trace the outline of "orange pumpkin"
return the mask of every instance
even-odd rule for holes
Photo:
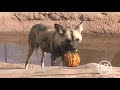
[[[80,64],[80,57],[78,53],[76,52],[68,52],[70,53],[66,53],[64,56],[64,58],[63,65],[69,67],[73,67],[81,65]]]

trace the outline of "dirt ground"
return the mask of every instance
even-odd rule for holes
[[[109,74],[100,74],[97,69],[97,65],[99,64],[95,63],[91,63],[83,65],[81,65],[77,67],[68,67],[56,66],[52,66],[41,68],[40,65],[29,64],[29,69],[24,69],[24,64],[13,64],[1,62],[0,65],[0,78],[120,78],[120,68],[117,67],[113,67],[111,73]]]

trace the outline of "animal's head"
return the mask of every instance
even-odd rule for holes
[[[81,33],[83,30],[83,23],[82,22],[84,21],[81,21],[79,25],[76,25],[78,26],[73,29],[66,30],[64,27],[59,24],[54,24],[55,30],[56,30],[56,34],[57,34],[55,38],[54,37],[57,46],[61,47],[66,51],[73,50],[71,49],[76,49],[81,41],[82,40],[82,36]]]

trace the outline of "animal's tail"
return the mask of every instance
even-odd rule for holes
[[[29,48],[33,49],[34,51],[35,56],[37,57],[38,56],[39,46],[39,45],[36,41],[36,35],[35,34],[30,32],[28,40],[29,46]]]

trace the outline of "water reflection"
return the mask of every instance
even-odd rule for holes
[[[100,36],[83,36],[83,40],[80,45],[78,51],[79,54],[81,59],[81,66],[82,64],[91,63],[98,63],[103,60],[107,60],[111,62],[112,66],[120,66],[120,40],[118,36]],[[25,63],[25,60],[27,56],[28,47],[27,40],[28,36],[24,35],[7,35],[7,59],[9,63]],[[41,65],[40,64],[41,53],[39,49],[39,54],[37,58],[33,52],[33,54],[30,59],[30,62],[28,63],[37,64]],[[0,61],[4,61],[5,57],[4,56],[4,42],[2,40],[2,35],[0,38]],[[45,66],[49,66],[51,65],[50,54],[48,53],[45,58]],[[62,65],[62,61],[60,59],[57,61],[57,65]]]
[[[120,51],[117,51],[119,52],[115,53],[114,57],[112,59],[112,63],[111,61],[112,66],[120,67]]]

